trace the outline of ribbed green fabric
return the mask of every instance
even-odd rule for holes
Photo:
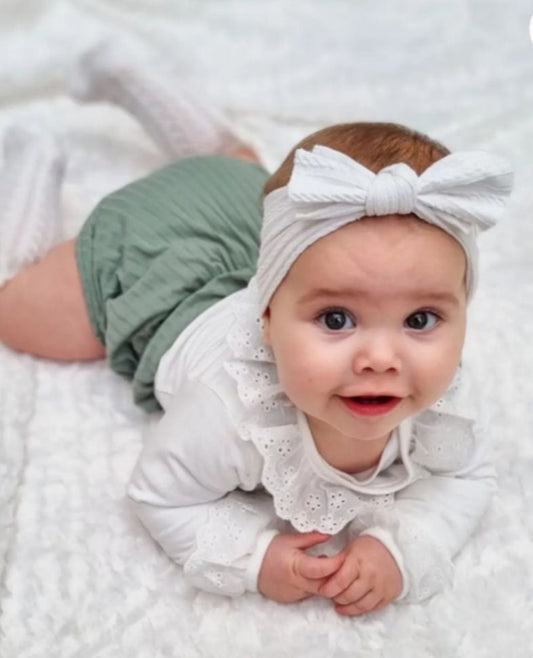
[[[246,286],[256,268],[261,220],[261,190],[268,176],[264,169],[248,162],[219,156],[205,156],[184,160],[166,167],[109,195],[97,206],[84,225],[77,239],[77,259],[90,317],[98,337],[106,347],[109,363],[113,370],[133,381],[134,401],[147,411],[155,410],[159,406],[153,394],[153,381],[161,357],[183,330],[202,312],[219,300]]]

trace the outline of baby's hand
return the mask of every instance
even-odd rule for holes
[[[305,553],[306,549],[327,541],[331,536],[316,532],[307,533],[293,533],[277,535],[271,542],[263,560],[258,580],[258,590],[266,597],[282,603],[291,603],[307,598],[317,593],[328,577],[337,571],[342,564],[344,557],[342,553],[332,557],[313,557]]]
[[[371,536],[362,535],[351,541],[340,554],[344,556],[344,561],[341,568],[329,578],[319,590],[320,595],[334,599],[336,604],[335,609],[340,615],[355,616],[365,614],[382,608],[396,599],[401,593],[403,586],[403,581],[401,573],[392,555],[380,541]]]

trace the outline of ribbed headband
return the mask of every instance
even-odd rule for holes
[[[312,151],[296,149],[292,174],[287,186],[272,191],[264,198],[264,215],[256,280],[259,294],[259,310],[261,314],[265,311],[273,294],[299,255],[316,241],[346,224],[363,217],[413,213],[421,219],[444,230],[460,243],[467,257],[467,299],[471,298],[477,280],[477,234],[495,224],[503,214],[505,203],[512,189],[513,174],[510,165],[503,158],[481,151],[457,152],[444,157],[433,164],[419,176],[405,162],[384,167],[376,174],[345,154],[325,146],[315,146]]]

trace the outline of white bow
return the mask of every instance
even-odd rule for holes
[[[376,174],[343,153],[324,146],[315,146],[311,152],[299,148],[295,154],[293,171],[288,187],[288,193],[299,219],[339,218],[347,214],[351,220],[366,216],[413,213],[419,217],[449,232],[451,227],[469,233],[474,226],[479,231],[495,224],[502,214],[505,202],[512,188],[512,171],[508,163],[500,157],[482,151],[458,152],[440,159],[419,175],[404,162],[387,166]]]
[[[264,214],[257,273],[260,313],[264,311],[273,293],[297,257],[312,243],[344,225],[362,217],[412,213],[452,235],[462,245],[467,257],[467,293],[470,298],[475,286],[477,250],[475,239],[478,232],[494,225],[503,214],[506,200],[511,192],[513,175],[510,165],[503,158],[481,151],[464,151],[445,156],[426,169],[420,176],[406,163],[398,163],[385,167],[376,174],[348,156],[331,148],[316,145],[311,152],[299,149],[295,152],[293,171],[288,185],[273,191],[264,198]]]

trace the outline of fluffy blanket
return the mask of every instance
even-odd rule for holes
[[[288,608],[249,594],[234,601],[194,591],[185,585],[179,568],[170,563],[135,520],[124,499],[125,484],[138,454],[146,418],[132,403],[128,384],[107,370],[104,364],[59,364],[15,354],[0,346],[0,655],[4,658],[312,657],[402,658],[530,657],[533,653],[533,453],[531,404],[533,361],[533,224],[531,220],[533,123],[533,50],[528,33],[530,0],[379,0],[269,0],[24,0],[2,0],[0,7],[0,130],[15,120],[58,134],[70,156],[62,200],[65,236],[72,236],[100,196],[164,163],[164,157],[133,119],[117,108],[103,105],[81,106],[69,99],[63,76],[77,54],[106,35],[124,35],[152,49],[178,78],[203,90],[226,109],[272,167],[302,135],[329,123],[354,120],[392,120],[424,130],[454,149],[483,148],[513,160],[517,173],[508,219],[481,239],[481,285],[471,311],[466,355],[490,410],[489,438],[493,445],[501,488],[475,536],[457,560],[453,586],[422,605],[395,605],[365,618],[340,619],[326,601],[312,600]]]

